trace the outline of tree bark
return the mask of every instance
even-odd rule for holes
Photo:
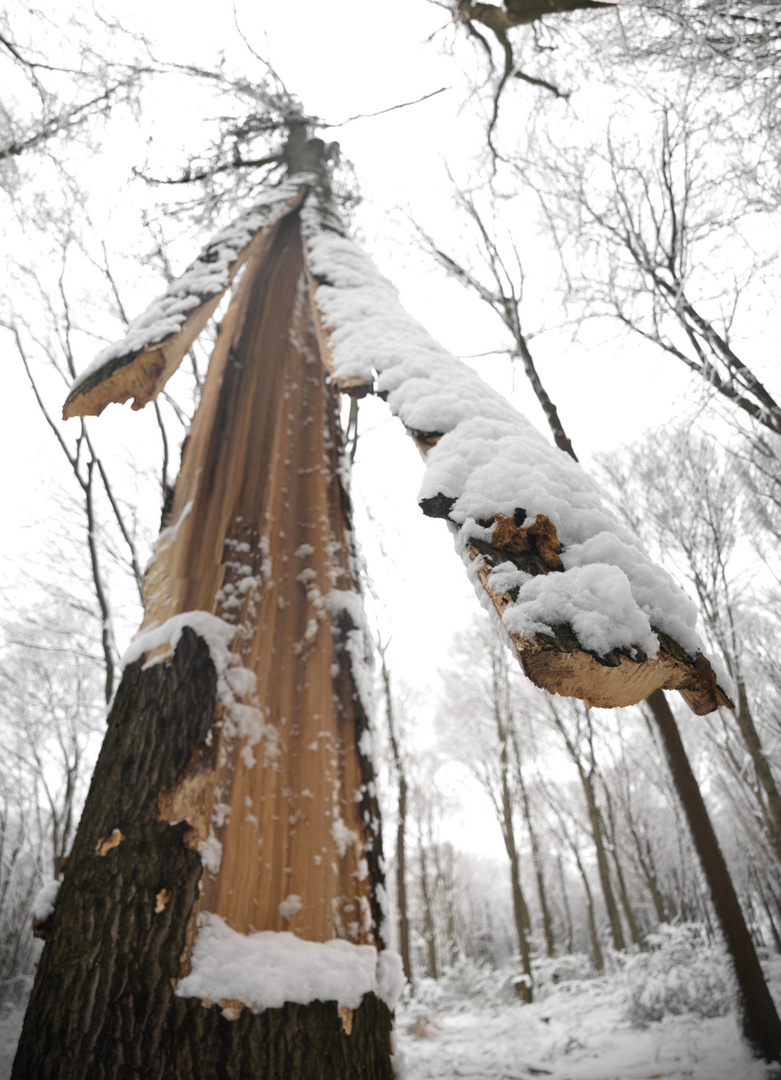
[[[604,959],[599,940],[594,912],[593,897],[585,870],[576,847],[572,847],[582,879],[586,896],[586,905],[589,930],[595,966],[599,972],[604,971]]]
[[[396,854],[396,872],[399,946],[405,978],[411,984],[413,980],[411,958],[406,879],[406,824],[408,787],[396,729],[390,677],[385,657],[385,646],[378,646],[381,657],[383,683],[385,691],[389,737],[398,783]]]
[[[361,751],[368,722],[355,677],[363,640],[358,620],[346,491],[341,487],[338,400],[327,383],[308,297],[297,203],[247,244],[246,269],[222,322],[173,497],[172,526],[163,531],[144,583],[145,626],[185,626],[172,661],[165,643],[129,668],[121,685],[42,962],[15,1065],[16,1078],[203,1078],[391,1076],[389,1007],[369,993],[355,1011],[337,1007],[337,1001],[293,1004],[252,1014],[252,992],[240,985],[217,1003],[176,997],[175,984],[188,974],[199,913],[221,920],[236,934],[288,931],[313,945],[338,940],[377,947],[382,924],[375,889],[382,881],[379,821],[371,763]],[[203,642],[186,627],[194,620],[227,632],[219,675]]]
[[[662,691],[656,691],[648,700],[661,736],[675,785],[689,825],[696,850],[706,879],[736,980],[739,994],[739,1019],[744,1037],[756,1055],[768,1061],[781,1061],[781,1022],[769,992],[727,868],[697,783],[692,771],[672,712]]]
[[[619,858],[614,810],[610,792],[603,779],[603,788],[607,809],[607,817],[609,829],[609,838],[613,863],[615,868],[620,900],[632,941],[635,946],[642,948],[643,940],[631,903],[628,892],[621,862]]]
[[[781,866],[781,797],[754,722],[743,680],[737,677],[737,707],[735,711],[736,722],[755,769],[757,778],[766,795],[767,807],[763,809],[767,834],[777,860]]]
[[[530,802],[526,785],[523,777],[519,747],[514,738],[514,747],[516,762],[516,774],[521,795],[524,817],[529,835],[532,857],[537,885],[547,954],[549,958],[555,956],[555,945],[551,919],[547,900],[544,877],[543,866],[537,833],[532,820]]]
[[[12,1075],[15,1080],[182,1080],[242,1080],[250,1076],[331,1080],[333,1076],[390,1080],[390,1010],[371,994],[354,1013],[352,1035],[346,1036],[334,1002],[290,1005],[255,1015],[244,1008],[236,1020],[227,1020],[217,1005],[205,1009],[199,999],[177,997],[174,990],[187,940],[190,914],[198,894],[203,868],[199,854],[188,845],[192,833],[186,821],[171,825],[159,817],[159,794],[210,764],[201,751],[210,730],[216,693],[216,673],[204,641],[185,628],[171,664],[143,669],[142,659],[128,667],[119,688],[36,978]]]
[[[567,736],[568,747],[576,765],[586,799],[589,821],[596,854],[600,881],[610,924],[614,947],[619,951],[625,951],[625,943],[619,915],[611,883],[609,867],[602,834],[602,825],[595,797],[592,781]]]
[[[562,897],[562,905],[564,913],[566,952],[572,952],[573,944],[573,927],[572,918],[562,860],[560,850],[557,854],[557,866],[560,886]]]
[[[662,923],[668,921],[665,905],[656,878],[652,854],[646,838],[645,847],[639,835],[636,824],[629,808],[627,806],[627,816],[630,832],[635,847],[637,860],[653,902],[654,908],[658,923]]]
[[[524,978],[518,985],[520,996],[525,1003],[532,1003],[533,987],[528,934],[530,923],[528,911],[522,891],[520,872],[520,864],[514,830],[512,801],[509,782],[508,732],[501,714],[500,694],[503,687],[499,681],[504,672],[503,657],[495,657],[494,668],[494,713],[500,750],[501,796],[502,831],[506,849],[509,858],[514,918]]]
[[[435,927],[429,883],[426,852],[422,839],[419,845],[419,863],[421,894],[423,905],[424,927],[424,938],[426,945],[426,961],[428,977],[437,980],[439,976],[436,947]]]

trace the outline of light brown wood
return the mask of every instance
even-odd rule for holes
[[[657,689],[677,690],[695,714],[705,715],[719,708],[734,709],[734,704],[718,684],[715,673],[708,660],[700,653],[693,663],[687,663],[660,649],[658,655],[638,662],[622,656],[617,667],[602,665],[585,650],[560,651],[541,638],[526,639],[510,633],[522,670],[533,683],[551,693],[579,698],[591,707],[610,708],[628,707],[646,699]],[[497,593],[490,585],[491,567],[483,565],[478,568],[478,578],[500,617],[513,600],[509,595]],[[423,457],[441,436],[410,432]],[[473,561],[480,558],[478,550],[468,544],[469,554]],[[510,522],[503,518],[498,525],[503,528]],[[456,532],[458,527],[448,522]]]
[[[656,657],[636,661],[621,655],[618,666],[605,666],[584,650],[560,651],[540,638],[525,639],[515,633],[510,633],[521,667],[532,682],[551,693],[579,698],[591,707],[606,708],[628,707],[644,700],[657,689],[678,690],[696,715],[705,715],[719,707],[732,708],[732,704],[716,682],[715,674],[706,658],[700,654],[693,665],[680,661],[661,649]],[[490,583],[491,568],[482,564],[477,575],[501,618],[512,599],[491,589]],[[472,559],[479,558],[477,551],[471,550]]]
[[[218,872],[205,868],[198,910],[219,913],[236,931],[287,930],[314,942],[341,936],[360,944],[374,941],[377,912],[367,865],[375,839],[361,812],[366,779],[356,744],[361,722],[354,703],[348,658],[327,600],[330,592],[353,589],[350,546],[339,484],[339,440],[337,400],[326,383],[311,311],[296,213],[281,220],[253,253],[221,327],[174,496],[171,527],[162,534],[145,582],[145,627],[185,611],[205,610],[237,626],[232,648],[236,665],[255,676],[254,692],[236,693],[236,706],[217,707],[210,746],[196,752],[182,784],[159,800],[163,819],[188,821],[194,848],[214,837],[223,848]],[[263,722],[267,728],[259,742],[251,731]]]
[[[102,368],[70,393],[63,408],[63,417],[99,415],[109,403],[122,403],[133,397],[132,409],[137,410],[142,408],[156,397],[180,365],[189,348],[204,329],[238,272],[264,246],[266,230],[261,230],[240,250],[229,269],[228,283],[221,291],[207,298],[190,313],[179,331],[137,353],[132,353],[107,361]],[[305,193],[303,189],[282,211],[283,214],[297,208],[303,200]]]

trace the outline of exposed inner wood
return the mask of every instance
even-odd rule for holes
[[[678,690],[696,715],[705,715],[719,707],[732,708],[732,703],[717,685],[715,674],[706,658],[699,654],[694,664],[688,663],[661,649],[656,657],[637,659],[619,655],[614,666],[601,663],[589,653],[579,648],[563,650],[538,637],[527,639],[511,632],[512,639],[522,668],[532,682],[552,693],[579,698],[591,707],[608,708],[628,707],[642,701],[657,689]],[[484,562],[477,573],[500,617],[513,599],[506,594],[497,593],[490,585],[491,567]],[[471,552],[473,559],[481,557],[474,547]]]
[[[100,857],[105,857],[109,851],[118,846],[125,838],[121,831],[115,828],[110,835],[99,840],[95,848],[95,854]]]
[[[132,352],[108,361],[68,395],[63,410],[63,417],[99,415],[109,403],[122,403],[133,397],[132,409],[137,410],[154,400],[181,363],[188,350],[205,327],[240,268],[263,249],[269,229],[255,235],[238,253],[230,267],[228,285],[218,293],[204,298],[203,302],[192,310],[179,331],[138,352]],[[297,208],[305,197],[303,191],[289,203],[289,210]]]
[[[332,591],[352,588],[349,545],[338,474],[339,438],[335,395],[325,383],[311,312],[296,213],[275,225],[264,246],[255,249],[222,325],[184,456],[168,529],[161,536],[146,582],[146,626],[183,611],[206,610],[237,626],[233,647],[237,665],[255,674],[256,691],[237,696],[244,710],[217,708],[211,748],[197,752],[183,782],[160,798],[161,817],[189,821],[196,847],[211,833],[222,845],[221,865],[215,874],[205,868],[197,910],[216,912],[236,931],[287,930],[314,942],[341,936],[360,944],[373,941],[371,877],[363,860],[375,841],[362,817],[362,766],[356,746],[357,719],[347,660],[325,599]]]

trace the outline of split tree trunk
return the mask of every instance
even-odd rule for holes
[[[737,982],[739,994],[738,1014],[744,1037],[757,1055],[768,1061],[781,1061],[781,1022],[768,989],[725,862],[698,786],[687,757],[674,717],[663,692],[658,690],[648,700],[661,736],[675,785],[686,816]]]
[[[236,628],[230,662],[219,683],[205,644],[186,628],[175,653],[155,651],[156,666],[131,665],[122,681],[41,964],[14,1067],[14,1080],[130,1080],[323,1078],[391,1078],[389,1007],[370,992],[356,1011],[337,1009],[337,1001],[290,1004],[255,1015],[237,997],[216,1002],[176,997],[175,984],[188,973],[198,912],[220,917],[235,932],[286,931],[315,944],[341,938],[358,945],[377,945],[380,917],[373,888],[381,882],[378,816],[370,763],[358,751],[366,724],[347,648],[358,648],[349,597],[355,598],[345,494],[340,485],[338,402],[326,383],[308,300],[298,215],[295,207],[250,244],[246,271],[222,324],[176,488],[171,527],[163,532],[145,583],[145,627],[185,613],[205,612]]]
[[[371,994],[353,1015],[352,1034],[346,1036],[334,1002],[292,1005],[255,1014],[244,1008],[237,1020],[227,1020],[218,1007],[204,1008],[199,999],[176,997],[174,988],[203,869],[198,853],[188,845],[189,828],[185,820],[173,826],[159,817],[159,792],[172,789],[189,769],[210,768],[209,756],[193,758],[193,747],[203,747],[211,729],[217,678],[205,642],[186,628],[171,663],[143,670],[141,659],[127,669],[120,686],[39,967],[12,1076],[16,1080],[131,1080],[221,1080],[259,1076],[273,1080],[331,1080],[336,1076],[389,1080],[390,1011]]]

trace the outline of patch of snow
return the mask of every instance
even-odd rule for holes
[[[190,611],[173,616],[160,625],[141,630],[131,641],[121,661],[122,669],[139,659],[143,654],[167,645],[174,651],[186,626],[191,629],[206,642],[219,678],[225,687],[225,675],[229,667],[230,657],[229,647],[236,633],[236,628],[213,614],[203,611]],[[167,658],[167,656],[151,662],[156,663]]]
[[[289,932],[264,931],[243,935],[233,930],[217,915],[203,912],[198,918],[198,929],[193,950],[190,974],[178,983],[175,993],[180,997],[196,997],[207,1001],[239,1000],[256,1013],[268,1008],[278,1008],[288,1002],[336,1001],[347,1008],[357,1008],[366,993],[375,992],[393,1009],[400,991],[396,961],[371,945],[356,945],[339,938],[321,943],[302,940]]]
[[[765,1064],[752,1058],[741,1040],[734,1015],[705,1020],[691,1015],[669,1016],[641,1030],[625,1021],[626,991],[619,978],[563,983],[554,993],[530,1005],[512,1004],[481,1009],[468,1002],[456,1012],[435,1011],[413,1000],[396,1013],[394,1041],[405,1062],[406,1080],[450,1080],[454,1075],[479,1079],[541,1076],[551,1080],[636,1080],[653,1077],[665,1080],[765,1080]]]
[[[349,847],[356,843],[358,839],[358,834],[353,830],[349,829],[341,818],[338,818],[332,823],[330,831],[336,847],[337,852],[340,857],[344,857]]]
[[[210,835],[198,845],[198,851],[204,866],[209,872],[215,875],[219,872],[222,856],[222,845],[212,832]]]
[[[50,880],[43,885],[34,898],[32,908],[32,918],[36,921],[45,921],[54,911],[57,898],[61,883],[59,880]]]
[[[278,910],[281,917],[288,921],[296,915],[302,909],[303,905],[300,895],[294,894],[289,894],[278,906]]]
[[[159,344],[182,329],[190,312],[222,293],[230,284],[230,272],[240,253],[260,230],[272,224],[301,189],[301,181],[290,181],[275,188],[267,188],[256,203],[213,237],[190,266],[167,286],[166,291],[141,314],[131,321],[123,338],[103,349],[72,384],[71,392],[105,365],[115,360],[137,355],[150,346]]]

